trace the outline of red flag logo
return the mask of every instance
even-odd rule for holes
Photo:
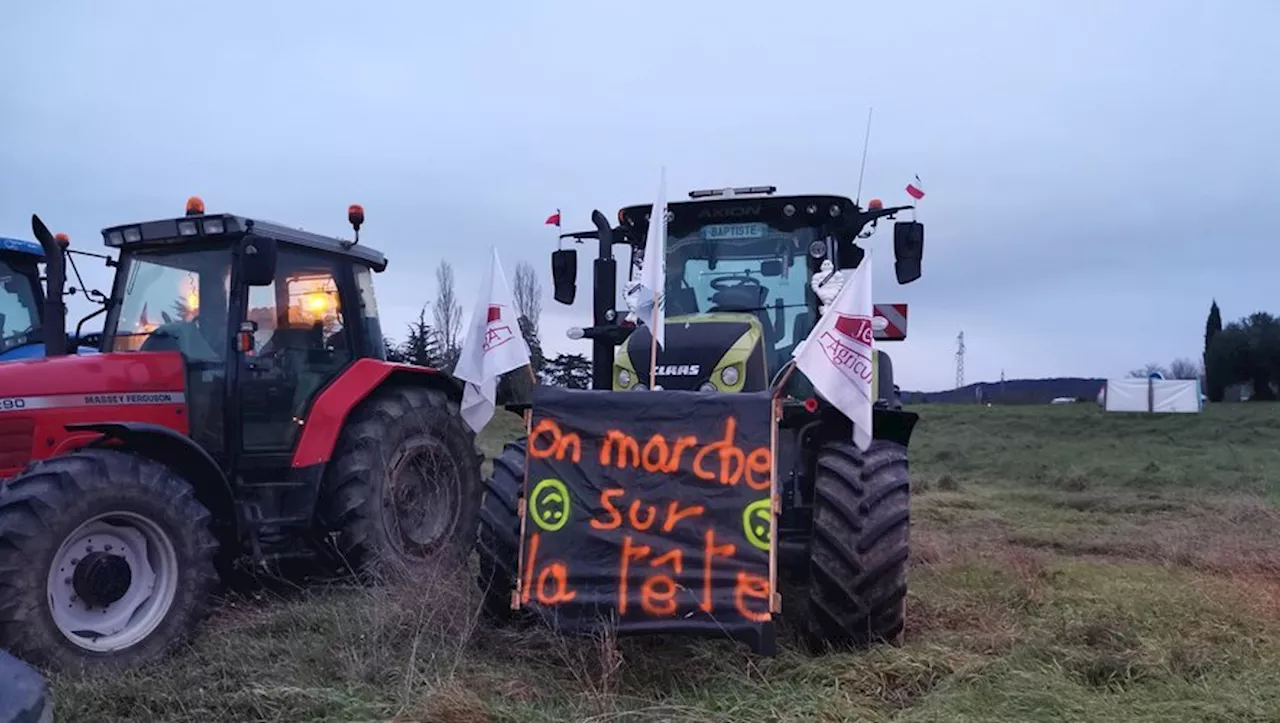
[[[872,320],[868,317],[838,315],[833,327],[849,339],[869,347],[872,343],[874,334]]]
[[[487,327],[483,347],[485,352],[502,345],[515,338],[515,333],[509,324],[502,323],[502,306],[497,304],[489,304],[487,314]]]

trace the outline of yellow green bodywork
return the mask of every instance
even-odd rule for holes
[[[677,316],[666,319],[667,327],[682,325],[729,322],[746,324],[747,328],[721,355],[708,376],[708,380],[716,387],[715,391],[729,393],[747,391],[758,391],[765,388],[776,371],[768,368],[768,355],[762,353],[758,355],[759,369],[747,369],[754,350],[764,342],[764,329],[759,319],[754,314],[737,312],[711,312]],[[623,391],[634,389],[641,380],[640,369],[644,369],[646,378],[649,362],[647,355],[649,347],[644,346],[646,359],[634,359],[629,345],[623,344],[616,353],[612,373],[612,390]],[[872,356],[872,390],[878,389],[879,350],[875,350]],[[736,384],[725,384],[722,376],[725,369],[738,366]],[[764,381],[752,385],[750,389],[747,384],[748,379]],[[663,350],[659,349],[658,363],[663,364]]]

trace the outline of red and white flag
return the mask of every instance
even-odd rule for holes
[[[863,452],[870,446],[874,398],[873,383],[873,311],[871,287],[872,274],[871,267],[872,252],[868,250],[864,259],[844,283],[838,295],[826,308],[815,327],[793,354],[797,368],[810,380],[816,391],[852,421],[854,442]]]
[[[925,194],[923,187],[918,175],[915,175],[913,181],[907,184],[906,189],[907,193],[914,199],[918,201],[924,198]]]
[[[496,408],[496,390],[498,378],[503,374],[530,363],[529,350],[519,326],[518,317],[496,248],[492,248],[491,265],[483,281],[454,373],[455,377],[465,382],[465,386],[460,412],[464,420],[478,433],[492,417]]]
[[[557,227],[561,227],[561,213],[558,208],[556,212],[548,216],[543,225],[553,225]]]

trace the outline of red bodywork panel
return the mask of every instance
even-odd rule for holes
[[[185,390],[185,365],[178,352],[126,352],[5,362],[0,368],[0,479],[16,475],[30,460],[43,459],[79,447],[99,437],[95,432],[69,432],[64,425],[99,422],[139,422],[163,426],[187,436],[189,429]]]
[[[386,362],[364,357],[356,361],[318,395],[311,408],[297,442],[291,466],[296,469],[328,462],[331,456],[348,413],[375,389],[393,374],[407,374],[426,376],[439,375],[439,370],[424,367]]]

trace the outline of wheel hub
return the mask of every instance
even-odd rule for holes
[[[142,641],[158,627],[167,614],[176,596],[179,570],[173,540],[154,521],[136,513],[121,511],[98,515],[85,522],[66,537],[54,556],[47,581],[49,611],[60,632],[76,646],[97,653],[107,653],[128,648]]]
[[[393,466],[390,487],[384,501],[394,521],[391,533],[403,551],[416,556],[430,551],[451,533],[459,513],[458,484],[459,472],[445,451],[432,444],[422,444],[403,453]]]
[[[118,601],[126,595],[132,582],[132,572],[128,561],[121,555],[99,551],[90,553],[77,564],[72,577],[72,586],[78,596],[90,607],[106,607]]]

